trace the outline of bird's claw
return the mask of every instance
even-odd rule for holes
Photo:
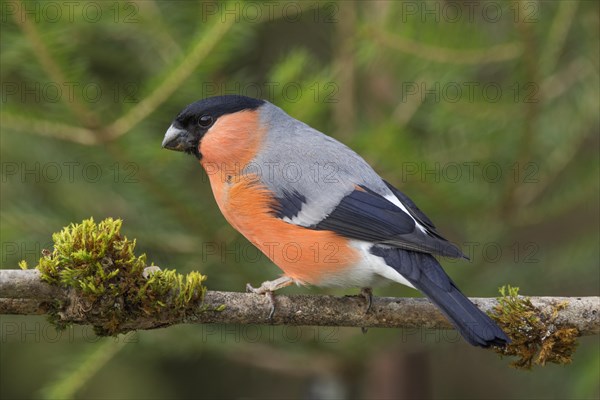
[[[246,286],[246,292],[249,293],[257,293],[258,289],[254,288],[250,283],[247,283]]]
[[[361,291],[361,296],[365,299],[367,307],[366,306],[365,314],[368,314],[371,309],[372,305],[372,300],[373,296],[372,289],[370,288],[362,288]],[[361,327],[361,331],[364,335],[368,332],[368,328],[366,327]]]
[[[248,283],[247,283],[246,287],[246,291],[250,293],[260,294],[264,295],[268,300],[270,307],[269,314],[267,320],[272,321],[275,311],[275,303],[274,294],[272,290],[264,289],[263,287],[255,288]]]
[[[257,294],[264,294],[267,298],[270,304],[270,310],[268,320],[271,321],[274,315],[275,311],[275,306],[274,291],[287,286],[291,285],[294,281],[291,277],[283,276],[275,280],[263,282],[259,288],[254,288],[247,282],[246,288],[247,292],[251,292]]]
[[[270,306],[270,311],[268,316],[268,320],[271,321],[272,321],[275,311],[275,299],[274,294],[272,291],[268,291],[264,293],[268,300],[269,300]]]
[[[371,288],[362,288],[361,290],[361,294],[364,298],[366,302],[367,305],[365,313],[366,315],[371,310],[372,304],[373,293]]]

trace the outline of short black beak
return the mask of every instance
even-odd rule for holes
[[[168,149],[178,151],[185,151],[188,143],[188,133],[186,130],[178,128],[173,125],[171,125],[167,131],[164,138],[162,143],[162,147]]]

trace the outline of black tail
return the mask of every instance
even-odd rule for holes
[[[417,282],[411,282],[418,289],[428,296],[431,301],[437,305],[453,324],[463,337],[471,344],[476,346],[487,347],[491,345],[503,346],[510,341],[504,332],[483,312],[479,309],[466,297],[461,292],[452,282],[449,290],[442,289],[426,277]]]
[[[428,296],[430,300],[440,308],[468,343],[476,346],[487,347],[491,345],[503,346],[511,341],[506,334],[483,312],[479,309],[466,297],[459,290],[434,257],[428,254],[415,252],[394,248],[386,248],[374,246],[370,252],[385,259],[386,263],[395,269],[414,286]]]

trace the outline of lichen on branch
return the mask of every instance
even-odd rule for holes
[[[121,234],[122,220],[109,218],[97,224],[91,218],[79,224],[72,224],[66,227],[60,232],[53,234],[54,247],[52,251],[45,249],[37,267],[40,272],[42,280],[67,290],[69,294],[66,301],[57,300],[48,304],[50,319],[59,329],[74,321],[64,318],[65,315],[76,315],[83,322],[91,315],[107,322],[94,327],[98,335],[113,335],[124,332],[120,327],[124,322],[142,315],[149,316],[163,313],[167,307],[170,313],[174,311],[181,314],[199,310],[203,300],[206,289],[203,284],[207,277],[197,272],[192,272],[184,276],[173,270],[162,270],[155,266],[148,267],[145,254],[138,256],[134,252],[136,243]],[[63,312],[68,308],[70,313]]]
[[[519,288],[507,286],[500,288],[501,297],[498,298],[498,303],[490,314],[492,318],[496,320],[500,326],[511,338],[511,343],[503,348],[493,348],[496,352],[504,356],[517,356],[517,360],[510,363],[513,367],[521,369],[531,369],[534,364],[544,366],[547,362],[559,364],[570,364],[577,345],[578,329],[572,326],[557,321],[558,313],[567,306],[566,302],[554,304],[550,312],[543,311],[533,305],[529,298],[518,295]]]

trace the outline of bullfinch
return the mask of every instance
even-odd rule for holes
[[[207,98],[188,105],[175,119],[165,134],[161,147],[193,155],[206,170],[217,204],[227,221],[278,266],[284,272],[280,278],[265,282],[257,290],[248,285],[253,292],[271,295],[273,291],[292,284],[362,288],[368,296],[371,287],[392,281],[420,290],[443,312],[469,344],[483,347],[505,345],[509,340],[505,333],[484,313],[465,297],[446,273],[434,256],[466,258],[460,249],[442,236],[431,221],[410,198],[380,177],[359,155],[340,142],[291,117],[281,109],[267,101],[243,96],[228,95]]]

